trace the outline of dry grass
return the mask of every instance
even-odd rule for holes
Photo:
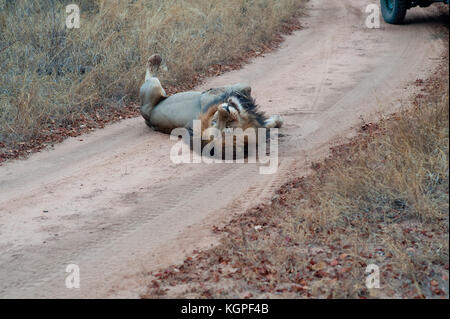
[[[364,124],[360,135],[349,143],[332,149],[332,154],[325,162],[313,165],[314,173],[310,176],[295,179],[281,187],[271,205],[259,206],[235,218],[224,228],[214,230],[223,233],[221,245],[208,251],[198,252],[181,265],[174,266],[157,273],[146,297],[234,297],[352,298],[433,298],[448,297],[449,236],[449,159],[448,155],[449,137],[448,60],[439,72],[427,81],[417,81],[428,95],[419,95],[404,111],[382,120],[377,124]],[[368,289],[365,284],[367,276],[365,271],[368,264],[376,264],[380,269],[381,289]]]
[[[65,5],[73,1],[41,0],[0,0],[0,145],[10,145],[26,141],[51,126],[70,127],[82,116],[90,118],[98,110],[105,111],[135,101],[143,76],[143,66],[150,53],[159,52],[167,63],[168,71],[160,75],[165,86],[189,85],[197,74],[207,71],[210,66],[216,64],[227,64],[242,61],[242,56],[251,50],[255,50],[274,38],[287,22],[300,12],[302,1],[294,0],[233,0],[223,1],[193,0],[189,1],[173,0],[164,1],[150,0],[119,1],[115,0],[79,1],[81,12],[81,29],[65,29]]]

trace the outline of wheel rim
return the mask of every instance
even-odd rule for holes
[[[390,10],[388,11],[392,11],[394,8],[394,1],[396,0],[384,0],[387,8]]]

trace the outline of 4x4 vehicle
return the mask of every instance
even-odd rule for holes
[[[388,23],[394,24],[398,24],[402,23],[405,17],[407,10],[411,8],[416,6],[425,7],[429,6],[433,3],[438,2],[442,2],[448,4],[450,0],[381,0],[381,9],[384,20]]]

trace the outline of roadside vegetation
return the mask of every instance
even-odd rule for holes
[[[0,161],[39,149],[46,144],[50,144],[118,119],[138,115],[134,102],[144,76],[144,65],[149,55],[156,52],[163,56],[167,69],[159,74],[163,84],[169,93],[193,87],[205,75],[216,74],[238,66],[252,56],[262,53],[280,41],[280,34],[291,31],[298,26],[295,17],[300,14],[303,1],[295,0],[238,0],[218,1],[200,0],[184,1],[178,0],[158,1],[80,0],[81,29],[66,29],[65,24],[66,17],[65,6],[73,1],[41,0],[0,0]]]
[[[312,164],[313,172],[310,176],[295,178],[280,188],[270,204],[259,206],[235,217],[225,226],[212,229],[221,236],[221,244],[209,250],[197,252],[182,263],[151,274],[152,280],[145,298],[176,297],[211,298],[445,298],[449,297],[449,128],[448,57],[439,71],[427,80],[418,79],[415,84],[423,92],[406,104],[404,110],[384,118],[377,123],[364,123],[358,136],[346,144],[331,148],[330,156],[323,162]],[[368,289],[366,285],[366,267],[372,263],[380,270],[380,289]]]

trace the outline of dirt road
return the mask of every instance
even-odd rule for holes
[[[307,6],[308,16],[301,19],[305,28],[288,37],[279,50],[264,57],[256,59],[244,68],[207,81],[200,89],[238,82],[248,82],[257,101],[268,114],[281,114],[285,121],[279,148],[279,169],[275,175],[260,175],[258,164],[173,164],[168,156],[173,143],[168,136],[148,130],[141,118],[126,120],[84,136],[67,140],[52,150],[32,155],[29,159],[8,163],[0,168],[0,297],[57,297],[137,297],[145,283],[147,271],[164,264],[181,261],[187,252],[214,244],[211,225],[271,197],[273,190],[297,170],[299,175],[306,163],[322,152],[329,141],[348,134],[351,128],[378,111],[389,111],[398,106],[398,99],[412,93],[416,88],[412,83],[419,78],[424,79],[435,66],[446,43],[436,32],[437,14],[433,8],[412,10],[408,15],[409,24],[402,26],[381,25],[381,29],[365,28],[366,5],[374,1],[328,0],[311,0]],[[77,264],[80,268],[80,289],[67,289],[65,285],[67,264]]]

